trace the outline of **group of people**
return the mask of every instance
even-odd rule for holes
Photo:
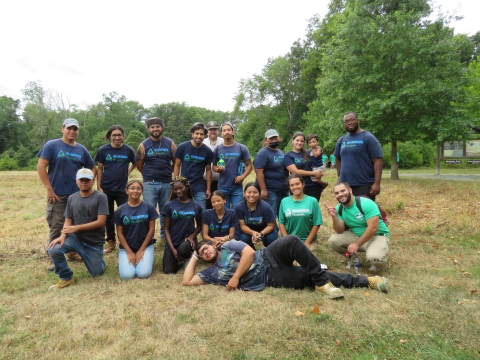
[[[336,286],[352,287],[365,286],[386,291],[386,279],[377,276],[368,278],[326,272],[309,249],[322,222],[319,200],[322,192],[329,184],[321,180],[325,168],[318,136],[296,132],[292,138],[292,151],[285,154],[278,148],[282,139],[275,129],[265,132],[265,145],[256,156],[253,165],[247,146],[234,141],[234,127],[228,123],[218,126],[217,122],[196,123],[190,129],[193,139],[177,145],[163,134],[165,124],[161,118],[151,118],[145,122],[150,136],[141,143],[136,153],[123,142],[125,133],[119,125],[110,126],[105,137],[111,142],[101,147],[93,160],[86,149],[75,141],[80,126],[75,119],[65,119],[62,128],[63,138],[47,142],[39,153],[38,172],[47,192],[47,221],[50,227],[48,254],[52,262],[49,269],[54,270],[61,279],[51,289],[62,288],[73,283],[73,274],[66,262],[65,255],[71,260],[83,260],[91,276],[101,275],[104,270],[103,254],[114,250],[117,237],[120,243],[118,256],[119,272],[122,279],[150,277],[153,268],[155,220],[160,217],[160,237],[165,240],[163,271],[167,274],[177,273],[180,263],[184,263],[183,284],[221,283],[231,289],[259,290],[268,285],[301,288],[312,285],[332,298],[344,297]],[[373,135],[359,128],[359,121],[356,113],[347,113],[343,119],[348,134],[338,140],[335,155],[340,182],[334,186],[335,197],[340,203],[335,207],[326,203],[336,233],[327,242],[338,253],[366,251],[368,259],[378,271],[384,266],[389,248],[389,233],[372,198],[380,192],[382,153],[378,142]],[[195,264],[200,256],[214,266],[195,275]],[[144,181],[128,180],[128,176],[135,167],[141,172]],[[241,185],[254,168],[257,181]],[[261,241],[265,248],[256,252],[255,244]],[[97,176],[97,192],[92,188]],[[203,242],[196,242],[201,232]],[[309,147],[308,151],[303,148],[306,140]],[[295,260],[300,266],[292,266]]]

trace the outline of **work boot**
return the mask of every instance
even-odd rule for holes
[[[107,247],[103,250],[104,254],[106,254],[112,252],[116,247],[116,240],[107,240]]]
[[[337,288],[330,282],[328,282],[328,283],[322,286],[316,286],[315,288],[326,295],[331,299],[343,298],[344,296],[343,291],[342,293],[341,289]]]
[[[82,259],[81,256],[75,251],[72,251],[67,254],[67,259],[70,261],[80,261],[81,263]]]
[[[51,290],[57,290],[63,288],[72,284],[75,282],[73,278],[72,279],[66,280],[59,280],[56,284],[52,285],[48,288],[49,292]]]
[[[55,267],[49,255],[48,251],[48,247],[46,246],[45,245],[45,250],[47,257],[47,270],[50,271],[54,271],[55,269]]]
[[[386,278],[378,276],[373,276],[375,277],[368,277],[368,285],[369,289],[377,290],[381,292],[387,293],[388,291],[387,281]]]

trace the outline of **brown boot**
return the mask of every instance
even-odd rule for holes
[[[74,251],[72,251],[67,254],[67,259],[70,261],[82,261],[82,259],[80,255],[76,252]]]
[[[104,254],[106,254],[112,252],[116,247],[116,241],[114,240],[107,240],[107,247],[103,250]]]
[[[47,257],[47,267],[48,271],[54,271],[55,269],[55,267],[49,255],[48,250],[48,246],[45,245],[45,250]]]

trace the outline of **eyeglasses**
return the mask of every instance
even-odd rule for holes
[[[198,253],[200,257],[204,257],[203,256],[206,250],[210,245],[208,244],[206,244],[202,249],[198,251]]]
[[[143,191],[143,188],[139,187],[130,187],[126,189],[129,189],[127,190],[138,191]]]
[[[121,134],[112,134],[111,136],[112,138],[117,137],[122,137],[125,135]]]
[[[345,124],[349,123],[353,123],[359,120],[357,119],[350,119],[348,120],[344,120],[343,123]]]

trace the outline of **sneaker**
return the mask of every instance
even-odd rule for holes
[[[67,259],[70,261],[82,261],[82,259],[80,255],[76,252],[74,251],[72,251],[67,254]]]
[[[103,250],[104,254],[106,254],[112,252],[116,247],[116,241],[114,240],[107,240],[107,247]]]
[[[378,276],[373,276],[375,277],[368,277],[368,288],[372,289],[376,289],[380,291],[381,292],[387,293],[388,291],[387,281],[386,278]]]
[[[67,280],[59,280],[55,285],[51,285],[48,289],[49,291],[51,290],[55,290],[63,288],[72,284],[74,284],[74,278]]]
[[[316,286],[315,288],[326,295],[331,299],[343,298],[344,296],[343,291],[342,293],[341,289],[337,288],[330,282],[328,282],[328,283],[322,286]]]

